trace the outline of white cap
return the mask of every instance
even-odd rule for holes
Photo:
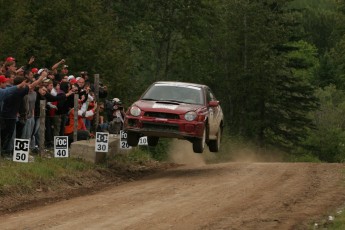
[[[113,101],[116,102],[120,102],[120,99],[118,98],[113,98]]]
[[[43,68],[39,69],[37,73],[40,75],[45,69],[46,68]]]
[[[77,77],[76,79],[77,81],[82,77]]]
[[[71,81],[69,80],[76,78],[72,75],[69,75],[68,77],[68,81]]]

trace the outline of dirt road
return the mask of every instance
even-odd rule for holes
[[[326,216],[334,214],[345,203],[344,174],[345,165],[341,164],[276,163],[224,163],[220,164],[182,167],[147,177],[140,181],[132,182],[108,189],[93,195],[85,196],[21,212],[0,216],[0,229],[137,229],[307,229],[308,224],[320,221]]]

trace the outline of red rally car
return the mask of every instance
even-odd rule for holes
[[[223,127],[223,113],[220,104],[208,86],[200,84],[182,82],[166,81],[160,81],[152,84],[143,94],[138,101],[134,102],[127,110],[124,125],[124,130],[127,131],[127,143],[131,146],[137,146],[140,137],[147,136],[148,146],[156,146],[160,138],[175,138],[189,140],[193,145],[193,151],[197,153],[202,153],[207,143],[210,152],[218,152],[220,148],[221,138]]]

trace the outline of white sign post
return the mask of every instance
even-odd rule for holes
[[[54,136],[54,154],[55,158],[64,158],[69,156],[68,145],[68,137],[66,136]]]
[[[95,151],[98,152],[108,152],[109,138],[109,133],[103,132],[96,132],[96,136]]]
[[[29,159],[29,152],[30,140],[28,139],[19,139],[15,138],[14,144],[14,148],[13,161],[17,162],[21,162],[28,163]]]
[[[127,140],[127,132],[126,132],[122,130],[120,130],[120,149],[131,149],[132,147],[128,145]]]

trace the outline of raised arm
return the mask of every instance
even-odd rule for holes
[[[28,86],[30,87],[28,88],[33,89],[47,77],[48,73],[48,72],[49,71],[46,70],[42,71],[42,72],[39,78]]]
[[[56,63],[52,66],[52,70],[54,73],[55,75],[57,73],[57,69],[60,65],[65,63],[65,59],[61,59],[60,61]]]

